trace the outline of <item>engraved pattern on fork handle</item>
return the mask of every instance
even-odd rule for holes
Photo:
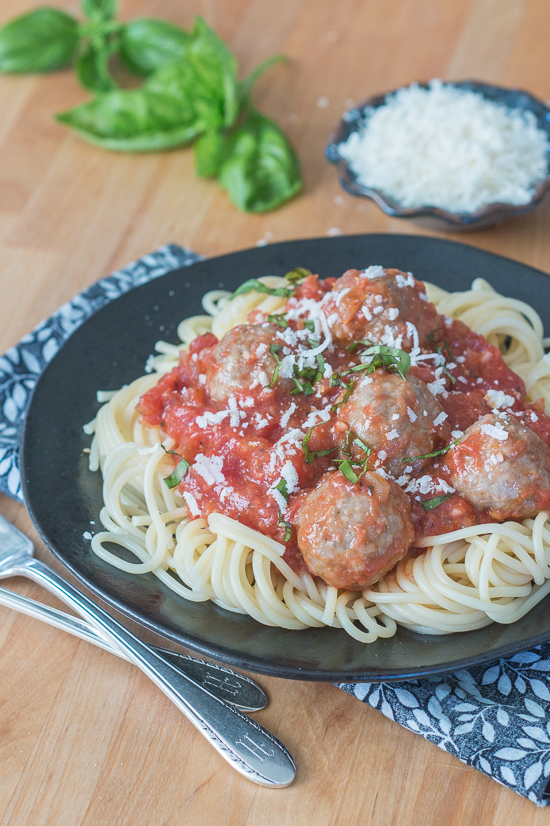
[[[53,570],[37,559],[19,557],[11,567],[11,575],[27,576],[56,595],[96,627],[101,635],[108,636],[116,647],[124,650],[130,660],[150,678],[210,742],[213,747],[240,773],[257,784],[274,788],[284,788],[294,781],[295,765],[289,752],[277,738],[257,723],[226,703],[195,684],[158,655],[113,618]]]

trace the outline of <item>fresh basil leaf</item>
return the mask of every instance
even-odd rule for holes
[[[128,68],[136,74],[145,77],[150,75],[163,65],[184,57],[186,46],[189,41],[189,34],[182,29],[166,21],[146,18],[132,20],[125,25],[121,33],[120,54],[121,58]]]
[[[445,494],[433,498],[429,500],[425,500],[420,502],[425,511],[428,511],[436,507],[451,497],[454,494]]]
[[[299,192],[302,184],[298,158],[277,124],[252,110],[243,122],[235,131],[231,139],[231,148],[227,159],[222,166],[219,177],[220,184],[227,190],[232,201],[241,210],[247,212],[265,212],[276,208]]]
[[[75,71],[82,86],[90,91],[100,93],[107,92],[117,88],[117,84],[111,76],[109,70],[109,61],[112,51],[108,44],[101,40],[97,44],[89,41],[85,44],[77,58],[75,65]]]
[[[226,141],[222,131],[212,130],[207,132],[197,139],[194,144],[195,168],[197,174],[203,177],[215,177],[218,173],[225,157]]]
[[[248,101],[252,88],[255,84],[261,75],[274,65],[278,63],[287,61],[287,57],[284,55],[275,55],[264,60],[240,83],[239,87],[241,100],[244,102]]]
[[[80,0],[80,4],[83,12],[89,19],[101,19],[105,20],[113,18],[117,11],[117,5],[116,0]]]
[[[71,16],[60,10],[53,8],[46,7],[37,9],[12,20],[0,29],[0,73],[41,73],[54,71],[67,65],[72,61],[78,48],[79,38],[78,22]]]
[[[106,93],[94,100],[57,115],[57,120],[72,128],[81,138],[93,144],[110,150],[132,152],[157,151],[187,144],[204,131],[204,124],[198,120],[191,101],[175,94],[150,92],[146,84],[139,90],[118,90]]]
[[[237,116],[239,107],[237,75],[237,62],[225,44],[201,17],[197,17],[193,29],[190,34],[183,58],[161,67],[152,75],[148,82],[151,91],[181,95],[192,101],[196,112],[210,129],[232,126]]]

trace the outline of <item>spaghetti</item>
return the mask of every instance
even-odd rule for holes
[[[416,556],[408,555],[374,584],[358,592],[328,585],[304,569],[296,570],[285,560],[285,544],[217,511],[204,518],[193,510],[197,502],[178,486],[169,489],[164,480],[175,468],[168,452],[178,445],[158,426],[146,425],[136,408],[139,400],[176,366],[180,355],[197,337],[211,331],[218,339],[253,316],[261,320],[285,311],[286,297],[251,291],[232,297],[224,291],[209,292],[202,300],[206,315],[185,319],[178,328],[181,346],[160,342],[148,364],[149,372],[107,399],[85,431],[94,434],[89,468],[103,472],[104,505],[100,517],[105,530],[92,537],[91,550],[114,567],[135,574],[154,573],[164,584],[187,601],[212,601],[227,610],[248,615],[264,624],[293,630],[326,626],[341,628],[363,644],[394,635],[399,624],[424,633],[439,634],[478,629],[492,622],[509,623],[519,619],[550,591],[550,525],[547,511],[525,520],[473,525],[440,535],[424,536],[414,541],[415,547],[426,549]],[[528,403],[542,398],[550,409],[550,357],[544,354],[543,327],[536,312],[525,303],[499,295],[486,281],[477,278],[468,292],[450,293],[426,284],[427,295],[440,314],[462,321],[502,351],[504,360],[525,382]],[[288,286],[287,280],[269,275],[258,280],[272,290]]]

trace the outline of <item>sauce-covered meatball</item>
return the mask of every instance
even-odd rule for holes
[[[428,454],[449,442],[450,430],[446,416],[439,404],[422,381],[410,375],[403,379],[397,374],[378,369],[369,376],[364,376],[357,382],[346,403],[339,408],[337,426],[340,431],[351,430],[374,451],[386,470],[397,478],[403,474],[405,466],[403,459]],[[411,463],[416,470],[422,468],[427,461],[421,459]]]
[[[527,518],[550,506],[550,450],[537,434],[521,424],[512,415],[485,415],[467,430],[459,443],[446,454],[444,462],[449,471],[452,485],[469,501],[478,508],[487,510],[492,518],[499,520]]]
[[[212,399],[219,402],[226,401],[230,396],[247,390],[258,385],[266,386],[271,382],[278,364],[270,350],[270,345],[274,344],[283,347],[284,343],[278,336],[279,328],[272,324],[256,325],[243,324],[233,328],[226,333],[214,349],[213,360],[207,370],[207,385]],[[275,384],[276,392],[288,392],[292,384],[288,380],[280,379]]]
[[[414,279],[412,275],[393,269],[383,269],[379,267],[371,267],[364,271],[349,270],[338,280],[332,290],[323,301],[324,308],[334,341],[344,345],[359,340],[367,340],[392,346],[409,351],[416,346],[425,346],[429,334],[438,326],[437,313],[433,304],[428,302],[423,283]]]
[[[328,585],[351,590],[360,590],[377,581],[405,555],[414,538],[414,531],[409,500],[396,483],[373,472],[368,472],[354,485],[338,472],[332,472],[325,475],[315,489],[309,493],[297,514],[298,532],[298,544],[310,572],[322,578]]]

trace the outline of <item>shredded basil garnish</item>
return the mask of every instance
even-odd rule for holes
[[[279,515],[278,526],[285,528],[285,532],[284,541],[287,542],[291,538],[292,527],[290,523],[284,520],[282,511],[279,507]],[[283,497],[288,504],[289,495],[286,480],[281,478],[277,484],[271,489],[277,490]]]
[[[281,478],[276,486],[273,487],[273,489],[278,491],[282,495],[286,502],[288,502],[289,494],[287,488],[287,484],[285,479]]]
[[[164,482],[169,489],[176,487],[184,478],[191,464],[182,456],[174,450],[168,450],[161,444],[162,449],[168,454],[174,455],[179,457],[180,461],[176,466],[173,472],[168,476],[164,478]]]
[[[336,460],[340,471],[348,481],[354,484],[358,483],[368,470],[368,463],[371,453],[371,448],[364,443],[352,430],[347,430],[345,436],[345,440],[344,445],[341,450],[343,455],[347,457],[345,460]],[[365,455],[365,459],[361,461],[354,460],[352,457],[352,444],[355,444]],[[356,469],[360,469],[360,473],[356,473]]]
[[[358,365],[341,372],[340,375],[344,376],[350,373],[359,372],[366,370],[368,375],[380,366],[388,369],[393,368],[404,380],[411,367],[411,360],[409,354],[402,350],[384,345],[374,345],[368,341],[359,341],[354,343],[348,348],[348,352],[352,352],[359,346],[365,345],[368,348],[361,353],[361,357],[365,357],[372,356],[370,363]]]
[[[281,514],[278,522],[278,526],[286,528],[285,529],[284,541],[287,542],[290,540],[292,533],[292,527],[290,523],[282,519],[282,515]]]
[[[340,463],[339,468],[340,471],[344,476],[347,480],[354,484],[358,483],[367,470],[367,463],[365,462],[363,466],[362,470],[359,475],[356,474],[352,467],[351,461],[348,458]]]
[[[285,279],[294,286],[271,288],[266,285],[257,279],[252,278],[246,281],[238,287],[231,297],[232,298],[254,291],[267,294],[273,296],[287,298],[293,296],[297,288],[312,272],[304,268],[296,268],[285,275]]]
[[[446,350],[449,361],[452,361],[452,355],[449,344],[445,340],[444,344],[437,347],[437,353],[443,356],[443,350]],[[456,378],[451,374],[447,368],[446,363],[440,366],[442,367],[442,371],[447,378],[449,378],[452,384],[456,384]]]
[[[295,291],[295,287],[285,287],[271,288],[261,282],[257,279],[249,279],[239,286],[237,290],[233,293],[232,298],[254,291],[261,293],[265,293],[272,296],[282,297],[287,298],[293,295]]]
[[[267,316],[267,321],[275,324],[283,329],[287,329],[289,325],[287,320],[284,314],[275,314]]]
[[[310,270],[301,267],[297,267],[292,270],[285,275],[285,277],[290,283],[299,284],[312,274]]]
[[[318,381],[323,378],[325,367],[325,360],[321,353],[315,356],[317,367],[311,367],[305,366],[300,369],[295,363],[293,366],[293,371],[290,378],[294,383],[295,387],[290,391],[290,395],[296,395],[302,393],[307,396],[313,395],[314,391],[313,385]],[[272,388],[277,380],[279,373],[279,369],[282,363],[277,354],[281,349],[281,345],[271,343],[269,350],[276,360],[277,364],[273,377],[268,387]],[[318,347],[318,341],[310,341],[311,347]]]
[[[312,463],[315,459],[327,456],[336,450],[336,448],[326,449],[318,451],[311,451],[308,445],[309,439],[313,430],[325,422],[319,422],[319,423],[311,427],[305,437],[302,443],[302,446],[306,461],[308,464]]]
[[[420,459],[426,459],[436,457],[444,454],[448,451],[460,441],[460,437],[445,447],[435,452],[423,455],[419,455],[414,457],[407,457],[401,460],[405,463],[409,462],[413,462]]]
[[[344,383],[338,374],[332,374],[330,384],[331,387],[339,386],[347,388],[341,401],[334,404],[331,409],[331,412],[335,413],[341,405],[346,403],[352,390],[354,386],[354,382],[352,378],[348,384]]]
[[[282,363],[277,353],[282,349],[281,345],[271,343],[269,347],[269,351],[276,361],[276,367],[271,381],[268,385],[268,388],[272,388],[275,384],[277,380],[280,367]]]
[[[429,500],[421,501],[420,503],[426,512],[438,506],[452,496],[454,494],[445,494],[433,498]]]
[[[311,332],[315,332],[315,324],[313,320],[304,320],[303,324],[304,328],[305,329],[309,330]]]

